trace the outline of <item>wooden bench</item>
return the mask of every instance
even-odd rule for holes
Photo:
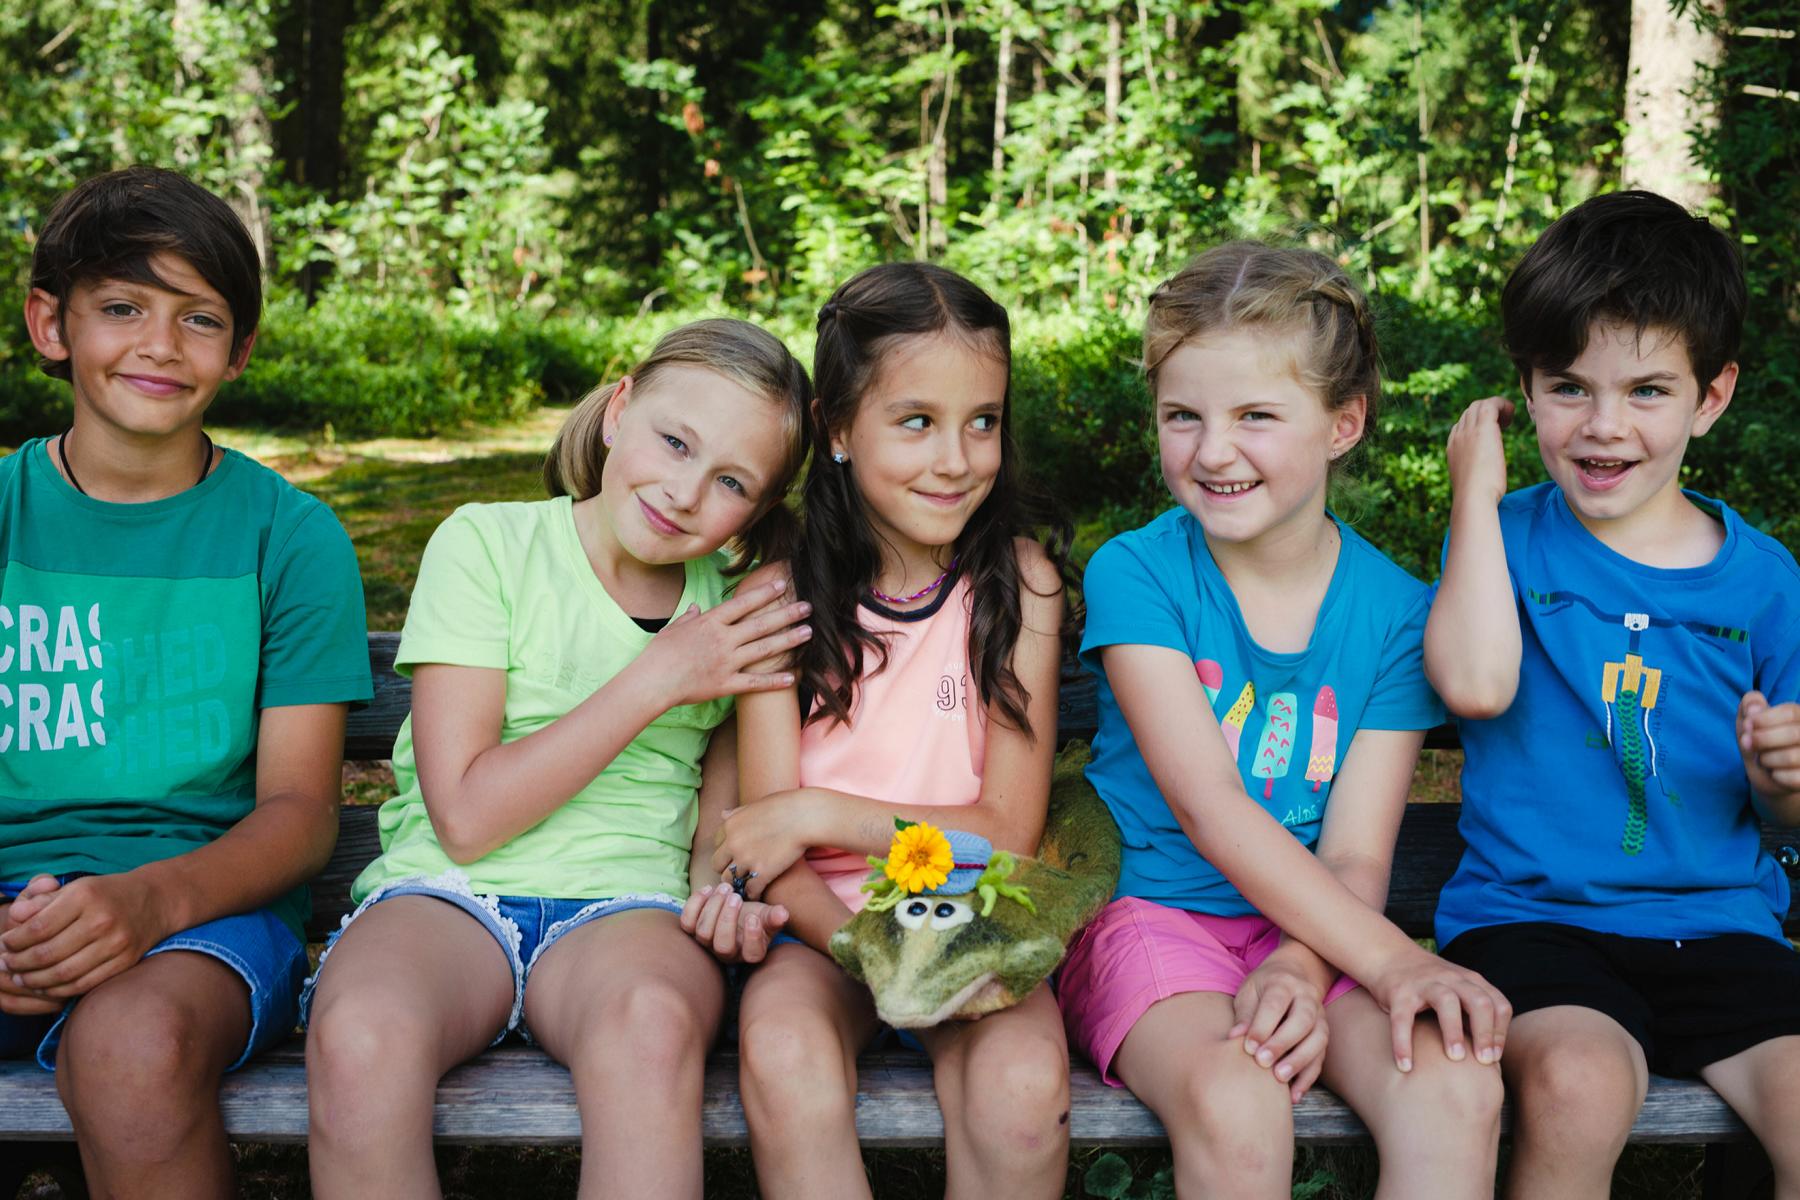
[[[577,1144],[580,1125],[568,1072],[534,1049],[510,1045],[484,1054],[447,1074],[438,1091],[433,1125],[440,1140],[465,1144]],[[858,1132],[867,1147],[902,1147],[941,1143],[943,1130],[926,1059],[913,1053],[880,1053],[862,1059],[857,1104]],[[1414,937],[1430,937],[1437,895],[1462,852],[1455,804],[1410,804],[1403,823],[1387,907],[1388,917]],[[226,1079],[222,1094],[226,1126],[233,1139],[261,1142],[303,1142],[308,1128],[302,1045],[298,1038]],[[1655,1078],[1630,1139],[1642,1143],[1703,1143],[1722,1147],[1750,1139],[1742,1124],[1708,1087],[1698,1082]],[[1071,1138],[1076,1145],[1156,1145],[1166,1141],[1161,1125],[1128,1091],[1103,1086],[1092,1067],[1079,1062],[1072,1070]],[[50,1077],[27,1061],[0,1062],[0,1141],[67,1141],[73,1134]],[[409,703],[409,681],[392,670],[398,635],[378,633],[368,639],[376,684],[374,703],[349,717],[346,759],[385,760]],[[379,851],[375,807],[342,808],[339,841],[329,866],[313,886],[314,913],[308,936],[322,941],[350,908],[348,884]],[[720,1051],[708,1065],[702,1126],[708,1146],[744,1146],[749,1138],[738,1097],[736,1055]],[[1321,1086],[1295,1109],[1296,1136],[1305,1144],[1367,1141],[1368,1132],[1344,1104]],[[1065,681],[1059,713],[1059,741],[1090,737],[1096,720],[1093,681],[1081,674]],[[1763,841],[1793,877],[1800,880],[1800,837],[1766,828]],[[1444,749],[1457,745],[1452,726],[1433,731],[1426,745]],[[1708,1175],[1722,1175],[1724,1157],[1709,1152]],[[1788,935],[1800,933],[1799,906],[1787,915]]]

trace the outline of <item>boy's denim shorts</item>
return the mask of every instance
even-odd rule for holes
[[[330,954],[349,926],[373,905],[401,895],[429,896],[456,906],[479,922],[499,945],[508,959],[513,981],[513,1003],[507,1022],[490,1044],[497,1044],[515,1030],[530,1042],[530,1034],[523,1021],[523,998],[528,977],[543,953],[567,934],[599,918],[637,909],[653,908],[680,914],[683,902],[666,893],[627,894],[599,900],[477,894],[464,871],[452,870],[435,877],[416,876],[389,882],[371,892],[330,937],[320,958],[318,970],[306,981],[299,1000],[301,1024],[309,1023],[312,1000]]]
[[[248,988],[252,1025],[245,1047],[227,1070],[235,1070],[256,1054],[287,1038],[294,1030],[298,1013],[297,998],[308,967],[304,943],[268,909],[223,917],[172,935],[151,947],[145,958],[173,950],[197,952],[222,961],[243,979]],[[0,1058],[22,1056],[35,1042],[37,1063],[46,1070],[54,1071],[63,1025],[78,999],[68,1002],[60,1013],[28,1017],[0,1014]],[[25,887],[24,882],[0,882],[0,899],[11,899]]]

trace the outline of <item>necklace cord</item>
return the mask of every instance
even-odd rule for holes
[[[84,496],[88,495],[78,480],[69,461],[67,453],[67,444],[72,428],[58,439],[58,454],[63,472],[68,481],[78,493]],[[212,469],[214,444],[210,436],[203,431],[202,435],[205,443],[201,473],[193,487],[205,481]]]
[[[891,596],[873,587],[869,587],[869,594],[874,598],[891,605],[910,603],[926,597],[939,588],[956,570],[960,559],[953,559],[950,565],[937,578],[920,590],[908,596]]]

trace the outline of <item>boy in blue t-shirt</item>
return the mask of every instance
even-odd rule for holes
[[[345,706],[371,697],[360,576],[348,539],[328,509],[245,456],[215,447],[200,424],[220,385],[245,369],[261,312],[260,266],[249,234],[225,202],[173,172],[132,167],[77,186],[48,213],[36,244],[24,318],[47,373],[70,382],[74,424],[59,437],[34,439],[0,462],[0,893],[0,1058],[31,1054],[56,1076],[95,1195],[208,1197],[232,1194],[232,1163],[218,1102],[220,1074],[292,1032],[304,970],[305,880],[323,867],[335,840]]]
[[[1507,494],[1501,432],[1513,405],[1497,397],[1472,404],[1450,435],[1447,454],[1455,492],[1445,568],[1425,634],[1426,671],[1446,705],[1462,719],[1465,856],[1440,897],[1436,930],[1444,955],[1493,981],[1515,1007],[1502,1065],[1517,1111],[1508,1195],[1602,1197],[1646,1091],[1648,1073],[1701,1076],[1741,1115],[1774,1159],[1779,1196],[1800,1195],[1800,958],[1782,935],[1789,884],[1760,842],[1759,821],[1800,824],[1800,568],[1788,552],[1720,502],[1680,488],[1686,444],[1718,421],[1733,395],[1746,291],[1735,247],[1713,226],[1650,192],[1623,192],[1592,199],[1556,220],[1520,262],[1501,296],[1505,334],[1551,482]]]

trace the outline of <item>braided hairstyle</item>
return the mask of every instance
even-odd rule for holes
[[[1154,396],[1161,365],[1182,345],[1212,333],[1246,326],[1285,336],[1293,346],[1294,369],[1301,382],[1322,398],[1328,410],[1337,411],[1358,396],[1365,397],[1364,441],[1375,426],[1380,396],[1379,352],[1369,300],[1335,261],[1315,251],[1238,240],[1206,251],[1152,293],[1143,341],[1143,365]],[[1332,463],[1336,472],[1348,456]]]

